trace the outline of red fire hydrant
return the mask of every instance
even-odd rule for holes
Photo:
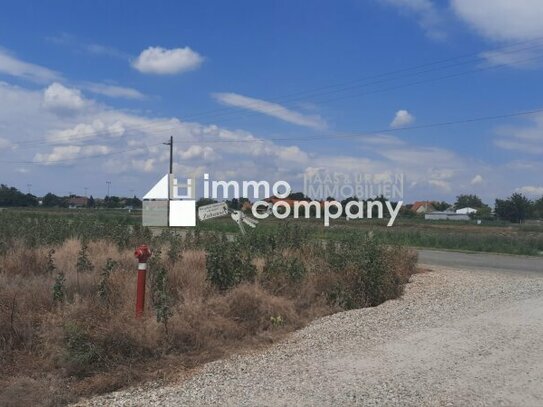
[[[136,317],[138,318],[142,316],[144,310],[145,296],[146,273],[147,267],[147,260],[151,257],[151,253],[152,254],[147,245],[141,244],[135,251],[135,255],[138,259],[138,268],[137,287],[136,310]]]

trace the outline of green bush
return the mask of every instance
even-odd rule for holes
[[[225,290],[245,281],[253,280],[256,274],[256,269],[252,262],[252,257],[250,251],[244,248],[240,241],[233,242],[216,242],[208,246],[206,257],[206,267],[208,278],[214,286],[221,290]]]
[[[280,255],[270,255],[268,258],[264,267],[264,278],[284,277],[293,282],[301,281],[306,276],[306,269],[302,261],[296,257],[287,257]]]
[[[85,329],[78,325],[73,323],[66,323],[64,327],[64,341],[66,353],[63,361],[71,373],[79,377],[84,376],[92,371],[99,363],[102,359],[98,348],[92,341],[90,336]]]

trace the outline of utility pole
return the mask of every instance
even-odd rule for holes
[[[106,181],[107,187],[107,197],[109,197],[110,193],[110,189],[111,181]]]
[[[88,187],[84,187],[85,195],[83,196],[87,197],[88,189]]]
[[[169,169],[169,173],[170,175],[173,174],[173,136],[170,136],[170,141],[162,144],[167,145],[170,147],[170,154]]]
[[[173,176],[173,136],[170,136],[170,141],[162,144],[167,145],[170,147],[170,159],[169,163],[168,184],[168,198],[167,213],[167,217],[168,221],[167,222],[168,226],[170,226],[170,208],[171,192],[173,180],[172,178]]]

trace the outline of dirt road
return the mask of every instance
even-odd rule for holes
[[[543,406],[543,278],[543,273],[514,273],[435,268],[430,272],[415,275],[403,298],[387,302],[377,307],[346,312],[320,319],[263,352],[238,356],[208,364],[190,379],[177,385],[155,388],[138,388],[112,394],[89,401],[91,405],[240,406],[336,406],[340,405],[383,406]]]

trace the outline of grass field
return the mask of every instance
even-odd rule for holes
[[[490,252],[523,255],[543,255],[543,225],[522,225],[491,221],[478,225],[474,222],[442,221],[426,221],[422,219],[404,218],[398,218],[393,227],[386,227],[386,220],[350,220],[340,219],[334,220],[330,227],[323,227],[319,220],[309,219],[290,220],[290,223],[299,225],[307,229],[313,238],[340,241],[350,238],[354,235],[366,233],[371,231],[377,239],[384,243],[391,244],[399,244],[413,247],[455,250]],[[238,227],[233,221],[227,218],[221,218],[199,223],[202,230],[213,230],[231,233],[238,233]],[[267,219],[260,222],[258,226],[259,232],[272,231],[286,221]]]
[[[336,220],[326,229],[319,220],[264,220],[244,237],[229,217],[199,223],[198,227],[175,231],[141,228],[141,213],[116,210],[49,210],[5,209],[0,212],[0,405],[60,405],[81,396],[116,389],[138,381],[164,377],[184,366],[188,368],[222,356],[243,347],[269,343],[315,318],[342,310],[375,305],[401,294],[404,284],[415,270],[416,256],[406,246],[537,255],[543,253],[543,228],[537,225],[516,225],[490,222],[481,226],[471,222],[428,222],[418,219],[398,219],[394,227],[386,228],[386,221],[356,221]],[[154,251],[149,273],[146,314],[142,320],[134,320],[135,271],[134,246],[147,242]]]
[[[151,231],[138,225],[131,216],[119,212],[69,211],[5,211],[0,212],[0,405],[21,406],[59,406],[83,396],[117,389],[140,381],[173,377],[203,363],[242,349],[269,344],[318,317],[344,310],[377,305],[402,293],[405,284],[416,270],[416,254],[405,247],[385,244],[369,234],[354,234],[333,244],[313,238],[308,228],[287,224],[268,226],[248,236],[230,240],[224,233],[194,229],[182,234],[175,231]],[[148,270],[146,308],[142,318],[135,319],[136,261],[133,248],[145,241],[153,251]]]
[[[421,218],[403,218],[399,217],[393,227],[386,227],[387,220],[349,220],[341,219],[333,220],[330,227],[324,227],[321,220],[316,219],[280,220],[270,218],[259,222],[258,233],[274,232],[285,222],[303,227],[314,239],[334,240],[338,241],[351,239],[352,235],[363,234],[371,231],[382,243],[399,244],[413,247],[526,255],[543,255],[543,224],[523,225],[497,221],[484,221],[480,226],[473,221],[426,221]],[[96,222],[101,224],[122,225],[137,225],[141,223],[141,211],[133,211],[129,214],[126,210],[104,209],[95,210],[91,209],[72,210],[64,209],[3,209],[6,216],[16,215],[26,218],[44,218],[68,219],[76,223],[87,223]],[[238,226],[228,217],[198,223],[198,230],[239,234]]]

